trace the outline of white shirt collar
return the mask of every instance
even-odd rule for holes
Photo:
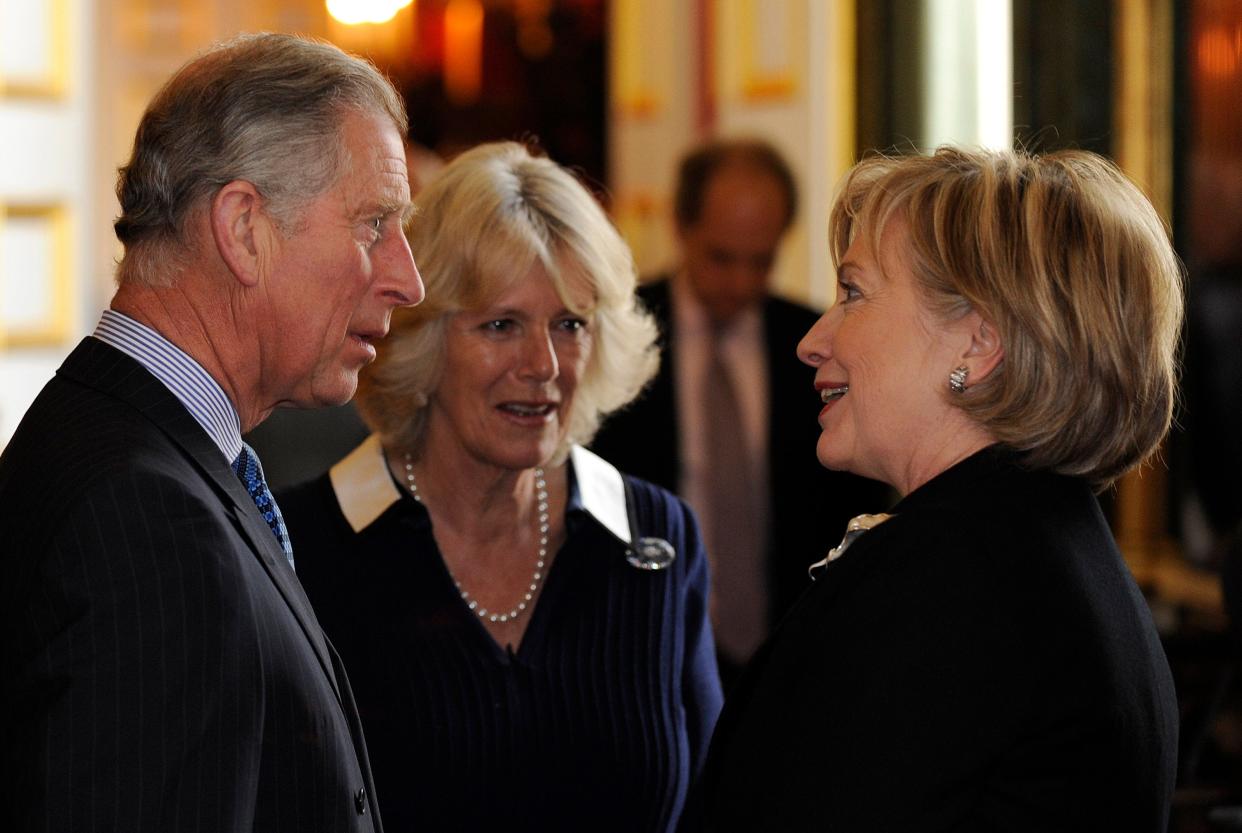
[[[330,469],[329,476],[337,500],[343,514],[356,534],[373,523],[391,506],[401,500],[402,492],[391,477],[378,435],[372,434],[361,445]],[[570,509],[582,509],[628,547],[632,542],[624,483],[620,472],[609,463],[585,448],[576,445],[571,448],[570,459],[576,485],[576,493],[570,496]]]
[[[712,334],[713,324],[706,308],[690,288],[688,278],[683,271],[677,271],[670,282],[671,312],[674,326],[680,337],[706,339]],[[723,329],[721,335],[727,340],[746,340],[752,345],[762,343],[763,322],[762,313],[762,301],[741,310]]]
[[[570,454],[570,463],[573,469],[577,490],[576,500],[571,494],[570,508],[581,508],[628,547],[632,543],[631,530],[626,501],[626,492],[621,474],[613,465],[584,447],[573,445]]]

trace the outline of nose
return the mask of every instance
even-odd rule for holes
[[[549,333],[533,327],[525,339],[522,360],[517,375],[524,380],[545,383],[555,380],[559,374],[559,359]]]
[[[831,320],[835,307],[823,313],[797,345],[797,355],[802,362],[812,367],[818,367],[826,361],[831,356],[831,342],[833,330],[833,325]]]
[[[415,263],[405,234],[397,233],[389,237],[387,250],[381,264],[382,270],[377,288],[381,296],[392,306],[411,306],[420,303],[426,296],[421,276]]]

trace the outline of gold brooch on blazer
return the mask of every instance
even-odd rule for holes
[[[826,557],[808,567],[808,574],[812,580],[816,580],[828,564],[841,556],[854,540],[869,530],[894,516],[884,513],[858,515],[853,518],[848,523],[846,532],[840,544],[829,551]]]

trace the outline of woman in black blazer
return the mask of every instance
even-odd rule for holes
[[[1176,346],[1182,311],[1180,270],[1161,221],[1143,195],[1111,164],[1084,151],[1035,156],[943,148],[930,157],[867,159],[851,172],[831,218],[831,236],[839,276],[837,300],[798,347],[824,403],[817,453],[822,464],[889,482],[903,497],[890,514],[856,518],[844,543],[811,569],[816,580],[754,660],[728,701],[714,737],[699,798],[705,830],[958,831],[1164,831],[1176,760],[1177,707],[1169,669],[1142,595],[1129,575],[1093,494],[1152,453],[1168,428],[1174,396]]]

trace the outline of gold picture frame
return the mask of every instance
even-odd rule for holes
[[[616,0],[613,13],[613,49],[614,95],[620,109],[633,119],[650,119],[664,107],[664,100],[653,82],[649,39],[645,35],[644,21],[658,18],[643,0]]]
[[[61,345],[70,336],[72,319],[72,284],[70,270],[71,239],[68,210],[62,204],[0,204],[0,345],[7,348]]]
[[[8,0],[0,4],[0,98],[60,98],[66,94],[69,84],[69,15],[68,0]],[[19,22],[18,8],[35,19],[42,17],[43,38],[33,37]],[[32,48],[37,55],[36,66],[21,66],[21,56],[29,53]],[[16,41],[12,38],[19,38],[23,45],[21,49],[12,48]]]
[[[739,22],[741,47],[742,92],[745,98],[753,102],[791,99],[798,88],[797,77],[792,54],[795,49],[798,24],[795,20],[795,3],[762,3],[758,0],[741,0]],[[770,60],[772,51],[783,52],[783,60],[778,66]],[[774,36],[778,42],[776,50],[769,42]]]

